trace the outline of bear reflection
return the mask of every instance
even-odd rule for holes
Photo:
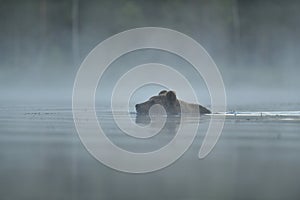
[[[172,135],[172,136],[177,133],[178,128],[180,124],[181,117],[179,116],[173,115],[175,116],[160,116],[160,118],[153,118],[153,121],[151,125],[155,127],[155,121],[160,119],[161,120],[166,120],[164,125],[160,133],[164,133]],[[145,126],[150,125],[151,121],[151,119],[149,115],[143,115],[137,114],[136,117],[136,124],[143,126]]]

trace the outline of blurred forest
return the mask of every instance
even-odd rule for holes
[[[162,0],[118,0],[114,1],[100,0],[0,0],[0,63],[1,67],[0,82],[3,87],[24,85],[30,87],[39,85],[52,87],[49,81],[68,87],[72,86],[77,69],[87,53],[99,43],[112,35],[131,28],[147,26],[155,26],[169,28],[185,33],[198,41],[209,53],[215,61],[224,77],[225,84],[229,85],[238,81],[251,81],[255,76],[255,81],[272,87],[274,79],[286,87],[300,86],[295,74],[299,73],[300,31],[300,2],[296,0]]]

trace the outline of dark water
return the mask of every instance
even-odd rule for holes
[[[166,168],[155,172],[144,174],[129,174],[116,171],[105,166],[93,158],[85,149],[81,143],[76,132],[70,107],[46,106],[9,106],[0,108],[0,200],[27,199],[129,199],[223,199],[300,199],[300,118],[296,115],[283,117],[277,114],[273,116],[248,116],[228,115],[222,135],[213,151],[203,160],[198,160],[198,152],[209,121],[209,115],[203,118],[195,141],[186,153],[178,160]],[[165,144],[172,136],[172,131],[177,130],[171,125],[166,128],[167,134],[152,141],[139,143],[124,135],[119,134],[120,130],[116,127],[109,113],[102,115],[100,111],[99,118],[104,128],[108,130],[108,137],[118,145],[131,150],[152,150]],[[296,106],[290,105],[288,110],[295,110]],[[184,123],[196,123],[192,120],[188,120]],[[131,118],[135,119],[135,115],[131,114]]]

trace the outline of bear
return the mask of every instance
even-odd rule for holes
[[[156,104],[163,106],[168,116],[169,115],[177,115],[185,113],[186,114],[200,112],[200,115],[207,114],[211,114],[210,110],[200,105],[191,103],[185,102],[181,100],[177,99],[176,93],[173,91],[161,90],[157,96],[155,96],[151,97],[148,101],[138,104],[135,105],[136,110],[137,114],[139,114],[148,115],[151,107]]]

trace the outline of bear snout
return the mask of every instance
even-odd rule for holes
[[[136,111],[138,114],[147,114],[148,110],[144,108],[146,107],[145,106],[143,102],[142,104],[137,104],[135,105]]]
[[[140,104],[136,104],[135,107],[137,112],[141,111],[140,110]]]

